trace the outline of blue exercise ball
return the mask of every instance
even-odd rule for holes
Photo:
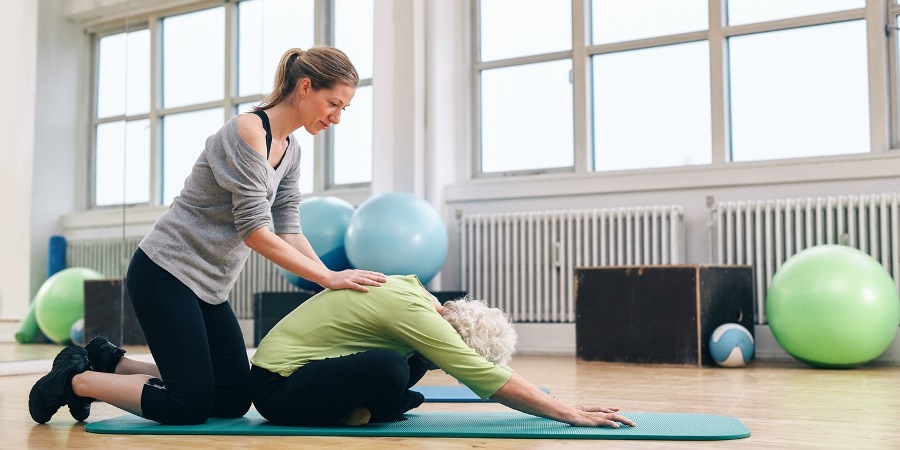
[[[431,204],[411,193],[391,192],[372,197],[361,204],[353,214],[345,236],[347,255],[352,265],[357,268],[382,272],[387,275],[404,275],[415,274],[423,284],[427,283],[442,269],[448,250],[448,235],[442,218]]]
[[[715,329],[710,338],[708,348],[713,359],[718,365],[726,367],[736,367],[743,366],[748,363],[753,359],[755,348],[755,344],[752,335],[746,328],[739,324],[733,323],[728,323],[720,326]]]
[[[339,271],[351,268],[345,249],[345,234],[354,211],[353,205],[337,197],[325,196],[318,196],[301,201],[298,212],[301,220],[302,231],[316,254],[328,268],[334,271]],[[293,285],[301,289],[313,291],[319,291],[323,289],[320,285],[302,278],[284,269],[279,267],[279,273]]]

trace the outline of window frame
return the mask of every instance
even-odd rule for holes
[[[892,0],[888,0],[884,9],[884,32],[887,37],[887,41],[883,50],[887,52],[888,68],[887,94],[889,98],[889,135],[887,139],[891,149],[900,149],[900,54],[900,44],[898,44],[898,34],[900,34],[900,4]],[[870,32],[869,53],[870,59],[882,49],[872,48],[871,33]],[[877,8],[873,7],[867,10],[868,15],[877,14]],[[870,72],[872,67],[870,61]]]
[[[696,172],[724,169],[736,166],[758,166],[806,163],[811,161],[856,160],[881,157],[900,146],[899,83],[897,30],[886,39],[876,40],[880,32],[883,38],[889,20],[900,14],[900,4],[885,5],[882,0],[868,0],[863,8],[734,26],[727,25],[727,0],[708,0],[708,15],[709,25],[707,30],[605,44],[591,44],[591,0],[572,0],[572,51],[529,56],[486,62],[480,60],[480,0],[474,0],[471,12],[473,43],[472,50],[472,116],[471,179],[482,179],[546,175],[556,179],[564,172],[579,177],[598,177],[619,176],[625,172],[638,175],[671,172]],[[728,38],[738,36],[856,20],[866,20],[870,124],[870,147],[866,153],[842,156],[801,157],[772,160],[737,162],[731,161],[728,47]],[[637,169],[621,171],[595,171],[593,167],[593,105],[591,57],[602,54],[701,41],[709,42],[712,156],[710,164]],[[569,168],[485,173],[481,171],[481,71],[491,69],[571,57],[573,69],[574,166]],[[890,79],[884,79],[889,67]]]

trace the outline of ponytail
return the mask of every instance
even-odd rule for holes
[[[311,48],[305,51],[298,48],[292,48],[285,52],[279,62],[274,81],[273,89],[261,103],[252,109],[256,111],[268,109],[288,99],[301,79],[308,78],[314,90],[329,89],[336,84],[344,84],[356,88],[359,84],[359,76],[354,66],[345,53],[338,49],[333,47],[320,46]]]

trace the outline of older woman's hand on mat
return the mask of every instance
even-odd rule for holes
[[[575,410],[578,412],[574,420],[570,422],[566,422],[576,426],[601,426],[606,427],[619,428],[619,422],[633,427],[637,425],[631,420],[606,407],[598,406],[574,406]]]
[[[595,406],[574,405],[573,407],[580,410],[587,412],[594,412],[615,413],[621,409],[617,407]]]
[[[514,373],[508,382],[501,387],[490,399],[516,410],[537,416],[551,419],[577,426],[605,426],[618,428],[620,423],[632,426],[637,426],[634,422],[618,413],[618,408],[598,406],[573,406],[561,401],[542,391],[520,376]]]

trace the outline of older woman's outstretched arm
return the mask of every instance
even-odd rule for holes
[[[514,373],[507,383],[502,386],[490,399],[519,411],[537,416],[551,419],[577,426],[605,426],[618,428],[620,422],[633,427],[637,424],[616,412],[620,409],[613,407],[591,406],[573,406],[561,401],[542,391],[517,374]]]

